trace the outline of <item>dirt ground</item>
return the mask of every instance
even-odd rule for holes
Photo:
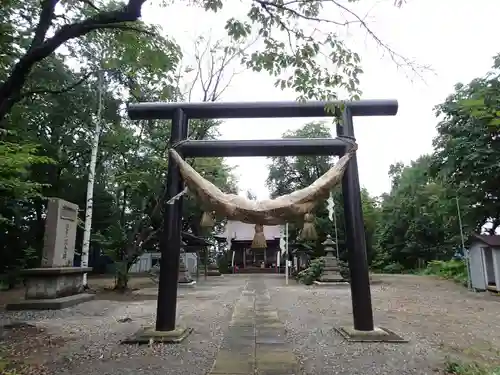
[[[118,293],[113,290],[114,282],[114,277],[107,275],[91,275],[88,282],[91,293],[96,293],[96,299],[122,301],[145,300],[149,297],[139,297],[132,292],[139,289],[154,287],[157,285],[150,277],[143,275],[131,277],[129,284],[130,291],[122,293]],[[5,305],[24,299],[24,287],[18,286],[17,288],[6,291],[0,291],[0,312],[5,310]]]
[[[92,278],[88,285],[97,292],[96,300],[55,312],[0,312],[0,374],[7,364],[17,366],[17,374],[106,374],[110,375],[133,374],[208,374],[217,356],[222,340],[229,332],[229,324],[248,283],[258,277],[286,331],[286,338],[301,364],[303,374],[313,375],[318,374],[428,374],[443,373],[443,367],[447,357],[464,361],[474,361],[500,366],[500,332],[497,327],[500,314],[500,298],[484,293],[473,293],[458,285],[431,277],[403,275],[376,275],[383,282],[372,286],[372,297],[376,324],[389,329],[410,340],[408,344],[346,343],[332,328],[352,324],[352,310],[349,287],[309,287],[292,283],[285,287],[283,278],[276,275],[234,275],[199,282],[195,289],[179,289],[178,308],[178,321],[195,328],[190,337],[180,345],[135,347],[120,345],[120,341],[134,332],[141,326],[153,323],[156,310],[155,283],[147,277],[132,278],[130,285],[135,291],[122,294],[111,291],[113,278]],[[23,290],[0,292],[0,306],[22,296]]]

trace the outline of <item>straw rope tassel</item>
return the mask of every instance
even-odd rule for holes
[[[255,232],[251,247],[255,249],[263,248],[267,248],[267,244],[264,232],[264,228],[262,224],[256,224],[255,227]]]
[[[212,212],[208,212],[204,211],[200,222],[200,226],[203,228],[212,228],[215,224],[215,220],[214,216]]]
[[[315,227],[315,218],[313,214],[309,213],[307,213],[304,217],[304,224],[299,236],[301,240],[316,240],[317,238],[317,233]]]

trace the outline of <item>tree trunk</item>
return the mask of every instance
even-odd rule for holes
[[[85,219],[83,239],[81,255],[81,267],[88,267],[90,243],[91,232],[92,228],[93,198],[93,196],[97,156],[99,144],[99,140],[101,129],[102,96],[102,86],[103,76],[102,72],[99,72],[98,107],[97,109],[96,122],[91,150],[91,156],[89,170],[87,189]],[[87,288],[87,274],[83,273],[83,286]]]
[[[115,290],[120,291],[124,291],[128,289],[128,273],[124,272],[118,272],[116,276],[115,285]]]
[[[128,266],[128,262],[124,261],[120,262],[116,262],[115,279],[115,285],[114,289],[122,292],[126,291],[128,287],[129,276],[128,271],[129,267]]]

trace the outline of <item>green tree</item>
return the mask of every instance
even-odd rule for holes
[[[327,0],[303,0],[290,2],[259,0],[252,0],[245,19],[231,18],[226,23],[227,34],[236,41],[258,35],[261,41],[258,47],[243,56],[243,62],[254,71],[265,71],[277,77],[276,86],[292,88],[304,98],[336,98],[339,88],[355,97],[359,96],[359,76],[362,72],[359,55],[348,47],[337,35],[335,28],[358,23],[387,52],[397,65],[408,65],[413,69],[418,68],[379,39],[364,19],[353,11],[349,5]],[[4,75],[0,84],[0,123],[9,114],[13,106],[24,97],[23,89],[36,65],[51,55],[65,43],[73,48],[73,42],[95,31],[110,32],[108,38],[116,37],[118,31],[135,31],[139,34],[149,34],[152,40],[160,35],[156,29],[147,26],[138,21],[145,0],[111,1],[102,0],[90,1],[73,1],[45,0],[41,2],[9,0],[4,3],[0,16],[1,46],[3,51],[7,51],[7,58],[2,58]],[[224,5],[223,0],[198,0],[193,2],[211,11],[219,11]],[[332,30],[323,34],[315,33],[310,23],[332,25]],[[349,15],[347,19],[327,18],[324,14],[335,14],[326,7],[330,6]],[[319,62],[325,56],[330,64],[326,67]],[[401,5],[401,1],[394,1],[397,6]],[[331,70],[331,63],[338,68]]]
[[[271,157],[267,182],[272,197],[288,194],[296,190],[306,187],[323,174],[327,172],[334,164],[333,157],[327,156],[306,157],[302,156],[291,156],[287,157]],[[366,189],[361,189],[361,195],[363,208],[368,258],[372,259],[374,253],[373,238],[378,216],[378,207],[375,200],[371,197]],[[315,255],[319,256],[324,253],[320,243],[325,240],[327,233],[335,237],[334,227],[328,216],[326,202],[318,204],[315,214],[315,222],[319,240],[314,245]],[[295,131],[290,131],[284,134],[283,138],[328,138],[332,136],[328,125],[320,122],[312,122]],[[347,261],[348,257],[345,241],[345,231],[343,205],[341,189],[337,188],[333,192],[335,211],[337,218],[340,259]],[[300,223],[290,223],[289,232],[292,240],[297,239],[300,228]]]
[[[485,78],[479,78],[474,80],[467,85],[461,84],[456,85],[455,92],[451,95],[441,104],[436,107],[436,114],[442,118],[437,127],[438,134],[433,143],[435,149],[433,157],[434,162],[432,173],[438,175],[453,187],[466,209],[464,220],[473,230],[480,231],[484,224],[488,224],[492,235],[500,224],[500,204],[498,172],[498,161],[500,157],[500,127],[495,125],[498,114],[498,104],[500,100],[500,86],[495,76],[499,75],[498,58],[495,58],[495,70]],[[475,105],[479,101],[484,104],[481,110]]]
[[[3,63],[11,63],[3,68],[5,74],[0,85],[0,123],[9,114],[14,105],[23,99],[27,94],[23,90],[34,68],[43,60],[49,57],[63,44],[74,39],[79,38],[93,31],[98,30],[118,29],[125,30],[136,29],[143,33],[142,25],[129,25],[139,19],[141,14],[141,8],[145,0],[130,0],[124,3],[98,1],[94,3],[85,1],[65,2],[54,0],[44,0],[40,2],[10,0],[2,5],[3,9],[0,18],[0,29],[5,32],[0,40],[1,49],[9,52],[11,58]]]
[[[390,167],[390,176],[392,180],[391,193],[383,195],[381,203],[381,210],[376,231],[377,267],[383,268],[387,271],[400,271],[404,269],[414,269],[431,260],[448,260],[454,252],[456,246],[460,244],[458,220],[454,196],[454,192],[440,181],[430,176],[429,169],[432,158],[428,155],[424,155],[407,166],[399,163]]]

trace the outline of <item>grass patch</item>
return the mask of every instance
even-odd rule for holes
[[[437,261],[438,260],[429,262],[427,267],[422,274],[427,275],[433,275],[441,277],[445,279],[452,280],[463,285],[467,285],[467,266],[463,260]]]
[[[446,361],[445,368],[445,374],[448,375],[500,375],[500,367],[488,367],[484,365],[477,363],[462,363],[455,361]]]

